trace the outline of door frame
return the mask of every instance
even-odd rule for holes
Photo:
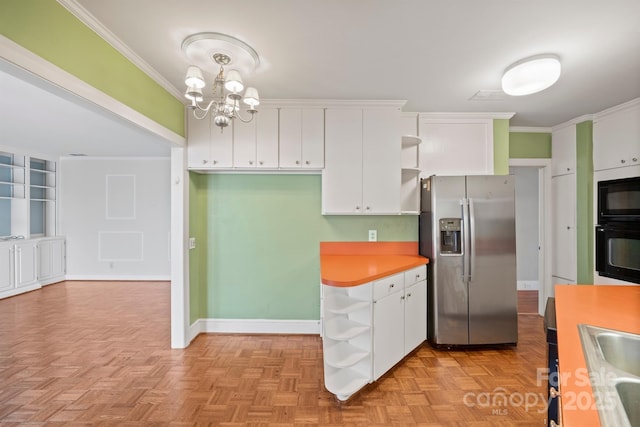
[[[538,201],[539,241],[538,272],[538,276],[540,284],[538,299],[538,313],[543,316],[547,298],[554,295],[551,273],[552,257],[552,239],[551,190],[551,159],[547,158],[523,158],[521,159],[509,159],[509,167],[530,167],[538,169]]]

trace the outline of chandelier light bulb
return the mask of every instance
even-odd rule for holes
[[[259,104],[259,95],[257,89],[252,87],[248,87],[245,92],[245,95],[243,101],[246,104],[251,108],[249,109],[255,109]]]
[[[506,94],[514,96],[520,96],[527,95],[539,92],[551,86],[559,79],[561,72],[561,66],[558,56],[545,54],[526,58],[511,65],[505,72],[502,79],[502,89]]]
[[[193,87],[199,89],[204,88],[205,82],[201,70],[196,66],[189,66],[187,70],[187,74],[185,80],[185,84],[189,87]]]
[[[225,80],[225,88],[233,93],[241,93],[244,88],[243,82],[239,72],[236,70],[230,70],[227,74]]]

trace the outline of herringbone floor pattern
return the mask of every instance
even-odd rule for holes
[[[425,343],[383,377],[346,403],[340,404],[323,387],[322,342],[317,335],[200,335],[187,350],[170,350],[169,284],[165,282],[65,282],[33,292],[0,301],[0,426],[391,426],[542,426],[545,418],[545,384],[537,381],[537,368],[545,367],[545,344],[541,318],[536,315],[520,315],[520,339],[517,348],[456,351],[435,350]]]

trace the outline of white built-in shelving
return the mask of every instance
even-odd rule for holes
[[[402,163],[401,184],[401,213],[419,215],[420,178],[421,169],[419,163],[419,147],[422,140],[420,137],[411,135],[403,135],[401,142],[401,159]]]

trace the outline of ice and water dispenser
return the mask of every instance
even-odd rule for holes
[[[439,220],[440,240],[440,254],[451,255],[460,254],[462,253],[461,242],[461,218],[443,218]]]

